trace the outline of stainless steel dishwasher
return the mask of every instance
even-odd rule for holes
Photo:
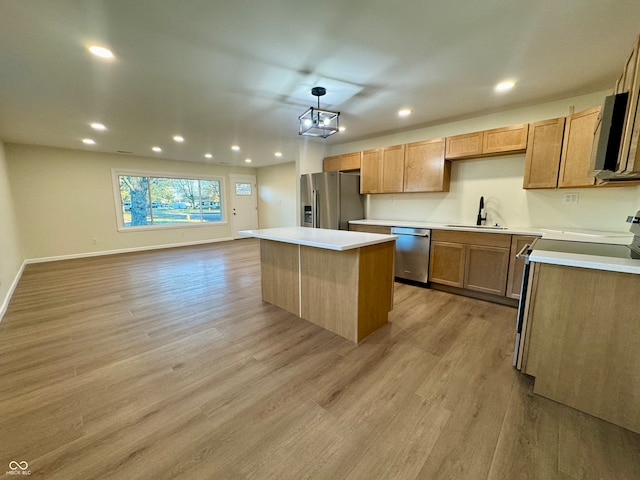
[[[431,229],[400,227],[393,227],[390,234],[397,235],[395,255],[395,276],[400,278],[419,282],[423,283],[427,283],[428,279],[430,243]]]

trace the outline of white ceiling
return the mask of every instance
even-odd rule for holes
[[[252,157],[254,167],[295,160],[299,142],[309,140],[298,135],[297,116],[317,102],[310,89],[318,84],[328,90],[320,106],[339,111],[347,131],[321,141],[333,144],[529,104],[612,88],[640,28],[640,0],[438,0],[327,0],[318,3],[305,0],[0,0],[0,139],[7,143],[25,143],[109,152],[128,151],[136,155],[242,165],[245,157]],[[93,43],[109,46],[117,57],[112,61],[100,60],[87,53],[86,46]],[[509,78],[518,81],[512,92],[499,95],[492,90],[497,82]],[[88,124],[97,120],[108,127],[107,132],[93,132]],[[397,111],[402,107],[414,109],[410,118],[398,118]],[[85,136],[98,142],[89,148],[80,142]],[[177,133],[187,140],[179,145],[171,139]],[[150,150],[155,144],[165,149],[159,156]],[[229,150],[232,143],[242,146],[239,154]],[[203,157],[207,151],[215,155],[211,161]],[[283,151],[283,158],[274,158],[274,151]]]

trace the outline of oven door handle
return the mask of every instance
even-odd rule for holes
[[[525,258],[528,257],[528,253],[524,253],[532,246],[529,244],[525,244],[521,250],[516,254],[516,258],[519,259]]]

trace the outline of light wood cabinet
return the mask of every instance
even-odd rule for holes
[[[469,157],[476,157],[482,155],[483,136],[483,132],[474,132],[472,133],[446,137],[446,146],[445,159],[455,159]]]
[[[340,251],[289,243],[286,238],[281,241],[260,239],[262,299],[356,343],[387,323],[388,313],[392,310],[394,282],[393,270],[395,249],[392,241]]]
[[[482,153],[486,155],[489,154],[512,153],[525,150],[527,146],[528,124],[522,124],[488,130],[483,132],[483,142]]]
[[[640,103],[640,38],[639,36],[625,65],[622,75],[616,85],[615,93],[629,92],[628,105],[623,132],[618,171],[625,173],[640,173],[640,150],[639,146],[640,138],[640,116],[638,111]]]
[[[506,290],[511,242],[511,235],[443,230],[433,230],[431,244],[429,282],[435,283],[477,291],[494,295],[505,296]]]
[[[404,167],[405,145],[397,145],[399,146],[386,147],[382,149],[382,193],[395,193],[403,191]]]
[[[565,121],[565,117],[552,119],[531,123],[529,127],[528,140],[525,162],[525,171],[523,181],[523,189],[530,189],[557,188]]]
[[[601,108],[599,106],[570,115],[567,119],[563,143],[558,182],[558,187],[586,187],[595,185],[595,178],[591,173],[591,151],[597,120]]]
[[[640,364],[640,324],[637,313],[640,309],[640,275],[532,262],[524,324],[520,339],[522,347],[522,371],[535,378],[534,389],[535,393],[633,431],[640,434],[640,376],[637,369]]]
[[[346,171],[359,170],[361,167],[361,160],[362,152],[355,152],[323,158],[323,172],[336,171]]]
[[[464,288],[491,294],[505,296],[506,288],[509,260],[509,249],[502,247],[497,247],[474,245],[466,245],[465,274]]]
[[[370,225],[360,224],[355,224],[349,223],[349,230],[352,231],[371,233],[384,234],[391,234],[391,227],[389,226]]]
[[[441,138],[432,140],[407,144],[405,148],[404,171],[404,179],[403,192],[449,192],[451,163],[445,159],[445,140]]]
[[[516,255],[523,249],[525,245],[529,245],[538,237],[519,235],[512,235],[510,253],[508,278],[507,283],[506,296],[510,298],[519,299],[520,296],[523,277],[524,263],[524,259],[517,259]]]
[[[463,244],[444,241],[434,240],[435,231],[433,231],[430,247],[430,257],[429,282],[436,283],[462,288],[464,284],[466,246]]]
[[[361,170],[361,178],[360,189],[361,193],[381,193],[382,173],[382,158],[380,149],[362,151]]]
[[[446,143],[445,158],[450,160],[455,159],[469,158],[523,152],[527,147],[528,124],[520,124],[511,126],[449,137],[446,138]]]
[[[402,192],[404,175],[404,160],[405,144],[362,152],[361,179],[361,193],[398,193]]]

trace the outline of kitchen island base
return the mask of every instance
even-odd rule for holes
[[[393,241],[340,251],[270,240],[260,239],[262,299],[356,343],[386,324],[393,305],[393,279],[394,245]]]
[[[533,392],[640,434],[640,325],[638,314],[640,307],[640,275],[618,272],[533,262],[529,285],[530,293],[525,316],[522,372],[536,378]]]

